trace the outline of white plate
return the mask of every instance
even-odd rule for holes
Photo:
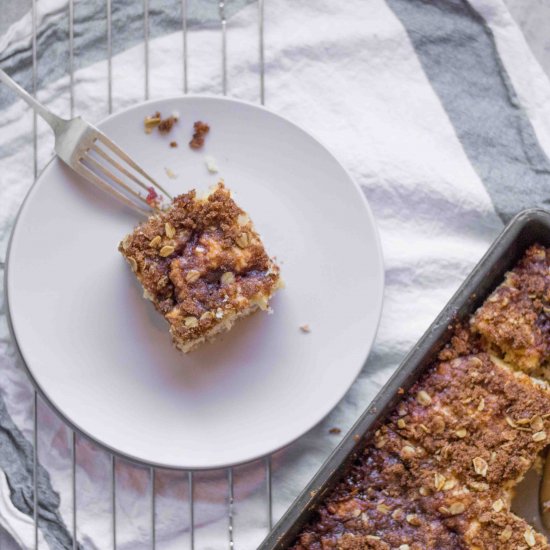
[[[165,323],[142,296],[141,289],[117,249],[118,241],[138,223],[138,216],[77,176],[55,159],[44,170],[21,209],[11,240],[6,286],[13,333],[35,385],[68,422],[100,444],[130,458],[163,467],[214,468],[252,460],[285,446],[318,423],[341,399],[364,365],[377,329],[383,297],[383,270],[381,250],[373,216],[361,191],[338,161],[310,135],[276,114],[255,105],[214,97],[180,97],[141,104],[112,116],[98,125],[175,195],[195,187],[203,191],[222,177],[240,205],[250,214],[270,254],[278,258],[287,287],[273,299],[274,314],[259,313],[243,321],[220,340],[185,357],[172,347]],[[157,110],[166,115],[178,110],[181,120],[168,136],[143,133],[143,118]],[[193,151],[187,146],[195,120],[205,120],[212,126],[203,151]],[[214,156],[220,166],[219,176],[209,174],[203,161],[206,154]],[[164,169],[169,167],[179,178],[169,180]],[[308,323],[312,332],[304,335],[298,326]],[[168,147],[171,140],[178,140],[179,148]]]

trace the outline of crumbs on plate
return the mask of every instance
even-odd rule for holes
[[[189,144],[190,148],[195,149],[201,149],[204,144],[206,134],[210,131],[209,125],[201,121],[196,121],[194,124],[194,133],[192,138]]]
[[[166,134],[171,131],[175,123],[177,123],[179,118],[176,113],[173,114],[163,119],[161,113],[158,111],[153,114],[153,115],[145,117],[144,122],[145,134],[151,134],[156,127],[161,134]]]

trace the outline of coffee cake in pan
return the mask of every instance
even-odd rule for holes
[[[456,328],[454,336],[422,378],[407,392],[339,482],[327,495],[293,545],[294,550],[341,549],[421,550],[428,549],[549,549],[548,541],[525,521],[509,511],[514,488],[534,464],[547,444],[550,431],[550,390],[543,377],[548,360],[549,338],[550,250],[536,245],[529,248],[524,257],[466,324]]]

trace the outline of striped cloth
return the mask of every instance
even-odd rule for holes
[[[340,439],[329,428],[348,429],[507,222],[520,209],[550,202],[550,84],[501,0],[349,0],[345,1],[265,0],[266,105],[306,128],[329,146],[361,185],[374,211],[381,232],[387,277],[384,311],[376,344],[359,378],[331,415],[297,442],[273,456],[273,516],[276,521]],[[0,519],[6,548],[33,548],[32,495],[32,390],[20,369],[9,334],[2,300],[0,338]],[[72,548],[72,515],[70,433],[52,412],[39,402],[40,538],[52,548]],[[0,158],[0,259],[2,271],[10,229],[22,200],[33,179],[32,115],[22,103],[0,88]],[[102,0],[75,3],[75,111],[96,122],[107,114],[106,11]],[[112,548],[109,456],[86,440],[77,441],[78,543],[84,548]],[[68,40],[67,0],[38,1],[38,98],[63,115],[69,115]],[[113,3],[113,110],[144,99],[142,2],[119,0]],[[150,0],[150,96],[155,98],[179,93],[182,88],[182,46],[180,0]],[[258,5],[247,0],[228,1],[228,92],[234,97],[259,102]],[[221,93],[221,46],[217,2],[189,1],[189,92]],[[124,549],[150,548],[150,501],[148,471],[119,462],[117,468],[117,548]],[[268,522],[264,461],[234,469],[234,540],[236,549],[254,549],[266,533]],[[225,470],[195,474],[195,549],[220,549],[228,546],[227,477]],[[157,548],[190,548],[189,485],[186,473],[157,472]],[[0,38],[0,64],[30,89],[31,83],[31,16],[27,13]],[[51,156],[52,137],[45,125],[38,123],[38,171]]]

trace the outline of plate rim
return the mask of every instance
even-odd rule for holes
[[[241,104],[247,107],[266,112],[282,120],[317,143],[338,164],[350,181],[360,197],[364,210],[372,225],[378,261],[378,275],[380,282],[380,289],[375,306],[377,311],[375,328],[365,348],[366,352],[359,369],[350,384],[326,413],[302,433],[269,451],[241,461],[204,466],[186,466],[145,460],[109,445],[79,426],[58,408],[34,377],[25,357],[16,335],[12,320],[9,295],[9,282],[10,260],[14,236],[26,205],[41,178],[54,162],[63,162],[54,154],[39,172],[27,191],[19,207],[11,229],[6,254],[4,273],[4,294],[8,329],[24,371],[30,381],[35,393],[33,401],[33,415],[36,419],[37,399],[38,395],[74,433],[89,440],[109,454],[140,466],[170,470],[205,471],[228,468],[248,464],[268,457],[292,444],[318,426],[338,405],[349,391],[358,378],[370,355],[379,330],[383,308],[385,293],[385,264],[379,228],[369,202],[362,189],[346,167],[325,143],[305,128],[264,105],[240,99],[207,93],[197,94],[171,95],[166,97],[141,101],[112,113],[93,125],[99,127],[114,118],[147,105],[174,101],[202,99]]]

